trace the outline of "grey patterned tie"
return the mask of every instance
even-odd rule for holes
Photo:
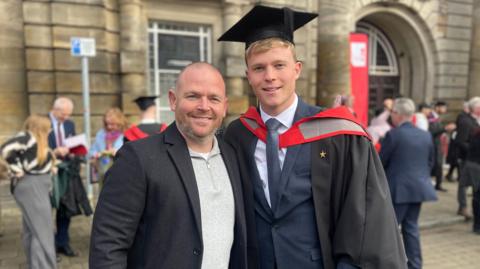
[[[274,118],[270,118],[272,119],[267,120],[266,124],[268,131],[267,135],[266,152],[267,162],[268,180],[270,199],[271,209],[275,208],[277,202],[278,196],[278,183],[280,179],[281,175],[281,170],[279,157],[278,152],[279,148],[278,137],[278,128],[282,125],[279,121]]]

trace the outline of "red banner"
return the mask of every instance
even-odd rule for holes
[[[369,90],[368,77],[368,37],[366,34],[354,33],[350,33],[350,66],[351,88],[351,93],[354,98],[353,109],[357,116],[358,121],[367,126],[368,122],[368,94]]]

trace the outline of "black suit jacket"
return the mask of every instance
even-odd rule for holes
[[[459,159],[465,160],[467,158],[467,154],[469,149],[469,145],[471,141],[472,131],[476,128],[480,126],[475,119],[471,115],[462,112],[457,118],[456,122],[457,128],[457,135],[455,139],[455,143],[459,150],[458,155]]]
[[[90,252],[90,268],[196,268],[200,269],[202,260],[202,241],[199,196],[190,155],[185,141],[173,122],[163,133],[125,144],[117,153],[115,163],[109,171],[97,205],[92,228]],[[229,268],[246,268],[246,230],[242,191],[236,157],[230,146],[218,139],[220,150],[230,178],[235,202],[235,217],[234,240],[231,252]]]

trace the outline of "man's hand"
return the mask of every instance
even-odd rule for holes
[[[456,124],[454,123],[450,123],[445,126],[445,130],[448,132],[451,132],[455,130],[456,128]]]
[[[54,149],[54,154],[58,157],[64,157],[69,153],[69,149],[66,147],[58,147]]]

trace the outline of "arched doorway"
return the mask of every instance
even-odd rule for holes
[[[376,37],[373,43],[378,48],[372,55],[376,60],[376,66],[370,74],[370,89],[377,89],[383,93],[382,97],[378,96],[378,101],[389,95],[400,95],[411,98],[417,103],[426,102],[431,102],[433,98],[435,75],[435,46],[431,32],[425,22],[416,11],[402,4],[395,4],[383,5],[379,3],[374,3],[363,7],[356,12],[355,21],[355,28],[360,32],[368,32]],[[381,66],[385,64],[386,70]]]
[[[372,115],[376,108],[381,108],[385,98],[395,98],[400,94],[399,83],[399,77],[400,77],[397,58],[396,54],[391,42],[383,32],[372,24],[361,21],[356,24],[356,32],[367,34],[368,36],[369,89],[369,111]]]

